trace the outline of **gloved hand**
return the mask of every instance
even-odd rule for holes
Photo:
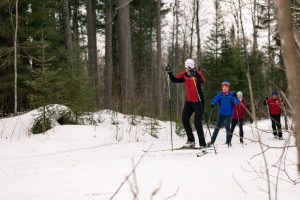
[[[172,73],[172,68],[170,64],[168,64],[166,68],[167,73],[170,74]]]
[[[212,103],[210,107],[213,108],[214,108],[215,105],[213,104]]]
[[[195,68],[190,69],[190,73],[189,71],[190,75],[191,76],[195,76],[196,74],[197,73]]]

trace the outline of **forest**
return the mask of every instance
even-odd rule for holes
[[[294,117],[295,131],[299,134],[300,119],[299,114],[299,84],[300,6],[300,0],[215,0],[209,1],[199,0],[64,0],[1,0],[0,5],[0,116],[3,117],[20,114],[38,108],[43,108],[43,113],[47,112],[47,105],[58,104],[68,106],[78,117],[87,113],[102,109],[109,109],[127,114],[151,117],[162,120],[180,121],[185,95],[183,85],[169,84],[165,68],[169,63],[175,75],[183,71],[185,59],[191,58],[195,60],[197,69],[203,73],[206,81],[203,87],[205,99],[205,114],[209,112],[210,99],[221,89],[221,82],[225,80],[230,81],[232,91],[242,90],[245,97],[251,104],[251,116],[254,120],[267,117],[263,102],[275,89],[286,102],[285,117]],[[298,137],[297,143],[299,148],[300,137]],[[168,94],[170,89],[170,99]]]

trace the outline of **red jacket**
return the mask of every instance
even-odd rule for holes
[[[266,103],[268,104],[270,113],[272,115],[280,115],[281,113],[281,100],[278,98],[275,99],[271,98],[267,98]]]
[[[249,108],[249,107],[247,103],[243,98],[240,104],[240,105],[235,104],[234,107],[233,119],[238,120],[243,120],[245,115],[245,106],[248,110]]]
[[[198,85],[197,82],[197,78],[193,76],[188,75],[186,72],[183,72],[181,73],[173,79],[174,78],[170,77],[173,82],[178,82],[176,83],[184,82],[186,91],[186,101],[191,102],[199,102],[197,91],[197,89],[200,96],[202,92],[201,90],[200,92],[201,88],[195,86],[195,83]],[[198,74],[201,79],[200,82],[203,83],[204,83],[204,77],[202,73],[198,71],[197,72]],[[194,81],[195,79],[195,82]]]

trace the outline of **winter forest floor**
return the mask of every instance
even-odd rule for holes
[[[261,152],[259,145],[251,141],[253,138],[252,131],[257,134],[256,129],[248,124],[245,125],[245,137],[249,138],[246,145],[239,144],[239,138],[234,136],[233,145],[230,149],[224,145],[225,139],[225,130],[221,130],[216,142],[217,155],[212,151],[200,158],[196,157],[197,150],[149,152],[142,152],[152,146],[150,150],[166,149],[170,148],[170,136],[169,123],[159,121],[159,128],[156,134],[158,139],[151,136],[151,119],[136,117],[136,125],[131,125],[131,117],[105,110],[94,114],[100,123],[96,126],[90,125],[70,125],[56,126],[44,134],[27,136],[35,111],[16,117],[0,119],[0,200],[96,200],[109,199],[117,192],[113,199],[138,199],[142,200],[151,199],[158,199],[197,200],[201,199],[218,200],[253,200],[268,199],[265,166],[261,155],[253,156]],[[278,194],[277,199],[284,199],[294,200],[299,199],[300,189],[299,178],[296,167],[297,159],[296,148],[291,147],[285,152],[281,149],[269,149],[266,154],[270,176],[272,200]],[[284,134],[285,141],[274,140],[271,133],[260,133],[264,144],[274,147],[280,147],[284,146],[289,135],[286,131]],[[270,130],[271,125],[269,120],[263,120],[258,123],[259,129]],[[174,135],[174,146],[179,147],[187,140]],[[279,164],[282,168],[279,172],[278,185],[276,183]],[[294,138],[290,137],[289,145],[294,146]],[[277,162],[283,153],[281,165]],[[125,176],[130,175],[129,180],[124,182]],[[133,174],[130,173],[135,165],[137,166]],[[205,138],[209,142],[209,133]],[[238,134],[237,128],[234,134]]]

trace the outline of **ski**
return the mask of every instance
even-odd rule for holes
[[[197,147],[193,148],[181,147],[177,147],[179,148],[173,148],[173,151],[188,150],[201,150],[202,148]],[[166,149],[162,149],[152,150],[146,151],[148,150],[143,150],[143,152],[159,152],[168,151],[172,151],[172,149],[170,148]],[[211,148],[207,148],[207,150],[214,150]]]
[[[209,152],[205,151],[201,151],[200,153],[197,153],[197,157],[201,157],[207,154]]]

